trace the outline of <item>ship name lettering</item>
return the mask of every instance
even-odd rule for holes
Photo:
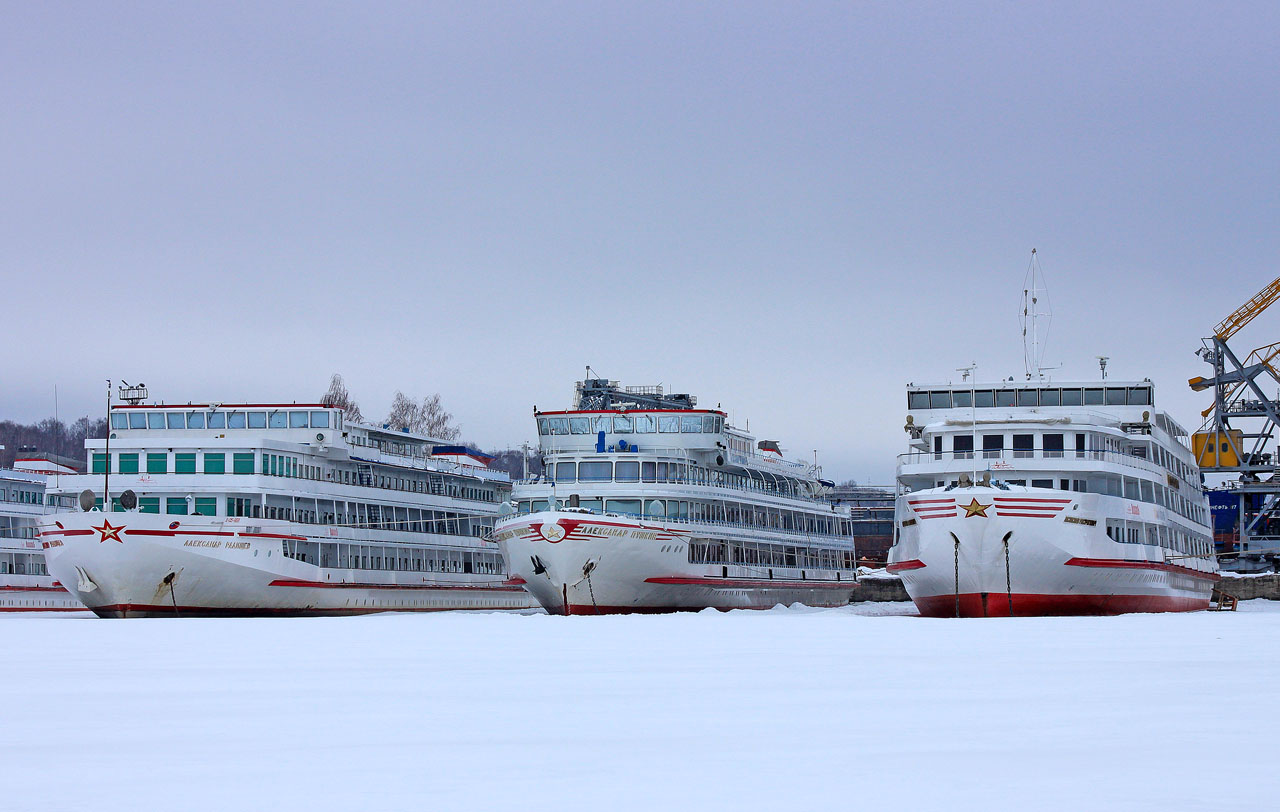
[[[184,542],[184,546],[189,547],[201,547],[216,548],[221,547],[223,543],[219,540],[190,539]]]
[[[230,549],[245,550],[250,549],[250,543],[246,542],[226,542],[226,549]]]

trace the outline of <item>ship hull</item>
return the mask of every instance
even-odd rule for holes
[[[20,612],[85,611],[86,607],[72,594],[58,585],[36,586],[2,583],[6,578],[0,577],[0,612]]]
[[[1155,505],[1110,505],[1101,496],[1048,491],[1011,493],[996,489],[973,488],[950,491],[920,491],[899,500],[900,540],[890,552],[888,571],[898,574],[922,615],[933,617],[975,617],[1049,615],[1112,615],[1133,612],[1193,611],[1208,608],[1218,574],[1203,558],[1171,557],[1150,545],[1115,542],[1105,532],[1108,509],[1149,511],[1148,521],[1158,521]]]
[[[526,587],[548,613],[565,615],[675,612],[714,609],[763,609],[792,604],[826,607],[846,605],[857,586],[849,574],[791,568],[692,563],[689,556],[690,532],[655,523],[573,512],[548,511],[500,521],[494,532],[511,575],[524,581]]]
[[[331,568],[285,556],[281,541],[302,538],[307,526],[254,518],[252,528],[233,520],[215,521],[152,514],[95,512],[53,515],[42,526],[41,537],[49,570],[78,600],[101,617],[113,618],[195,616],[289,616],[350,615],[389,611],[518,610],[537,606],[518,582],[496,575]]]

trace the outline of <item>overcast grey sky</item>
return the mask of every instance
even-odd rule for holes
[[[339,370],[369,415],[381,416],[398,387],[415,396],[439,391],[469,438],[494,448],[533,439],[531,407],[565,407],[585,364],[630,384],[662,383],[726,408],[800,457],[820,448],[827,475],[886,483],[904,446],[905,383],[951,379],[972,360],[986,379],[1023,372],[1017,307],[1030,248],[1038,247],[1055,313],[1046,358],[1059,378],[1089,377],[1106,354],[1114,377],[1152,377],[1160,404],[1190,425],[1207,399],[1184,386],[1204,366],[1192,354],[1210,327],[1279,272],[1280,4],[1272,3],[296,3],[4,3],[0,32],[0,264],[8,338],[0,367],[0,417],[29,421],[51,414],[56,384],[64,419],[101,409],[105,377],[145,381],[164,400],[313,400]],[[1280,338],[1280,312],[1242,334],[1240,350]]]

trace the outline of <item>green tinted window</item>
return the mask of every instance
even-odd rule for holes
[[[139,471],[139,456],[136,452],[129,454],[120,454],[118,459],[119,473],[124,474],[137,474]]]
[[[248,453],[237,453],[233,454],[233,473],[238,474],[254,474],[254,454],[250,452]],[[203,514],[207,516],[213,514]]]
[[[176,515],[186,515],[188,512],[187,500],[182,497],[171,497],[166,499],[166,513]]]
[[[92,456],[92,473],[107,473],[108,455],[104,453],[94,453]]]
[[[175,453],[175,459],[174,472],[177,474],[194,474],[196,471],[196,453]]]
[[[163,453],[147,453],[147,473],[152,474],[163,474],[168,473],[167,454]]]
[[[138,506],[139,512],[144,513],[158,514],[160,511],[160,501],[159,497],[140,497],[138,501]]]
[[[195,513],[204,516],[212,516],[216,515],[216,505],[217,501],[215,497],[196,497],[194,501]]]
[[[204,474],[225,474],[225,454],[221,453],[212,454],[207,452],[204,456]]]

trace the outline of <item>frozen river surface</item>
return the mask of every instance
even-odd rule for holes
[[[1280,691],[1280,604],[1252,600],[1235,613],[1044,619],[938,620],[892,616],[904,606],[596,618],[477,614],[393,615],[324,619],[98,621],[90,617],[3,617],[0,808],[16,810],[269,810],[597,810],[1048,809],[1203,810],[1275,808],[1280,786],[1272,739]]]

